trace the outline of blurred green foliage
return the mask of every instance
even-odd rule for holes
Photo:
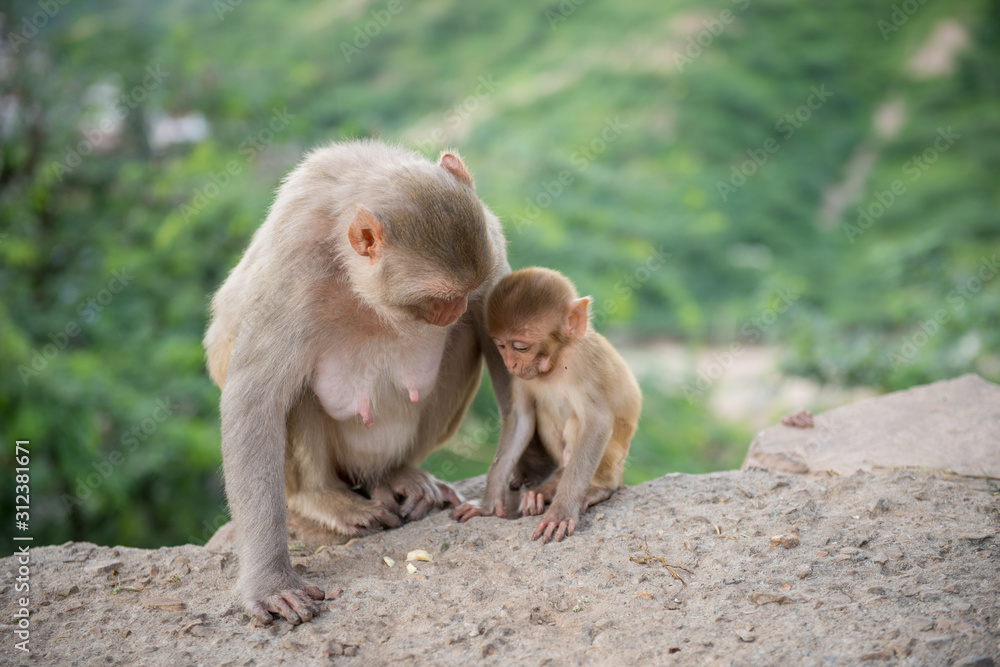
[[[957,0],[951,3],[740,1],[574,3],[336,2],[76,2],[66,4],[19,2],[5,4],[0,69],[0,424],[4,470],[12,470],[14,439],[31,439],[31,533],[42,543],[72,539],[145,546],[204,540],[225,517],[219,470],[217,392],[205,374],[200,343],[208,301],[264,216],[274,188],[305,150],[327,141],[363,136],[400,140],[432,156],[445,145],[457,145],[475,173],[480,194],[506,223],[511,264],[558,267],[594,298],[599,329],[618,336],[679,338],[693,344],[780,342],[788,347],[787,370],[828,382],[890,390],[971,371],[1000,380],[1000,285],[988,271],[997,254],[1000,152],[1000,16],[986,0]],[[644,414],[626,472],[629,484],[675,470],[698,472],[739,465],[748,429],[716,422],[703,401],[647,388]],[[492,398],[484,389],[454,443],[428,460],[427,469],[452,479],[485,471],[496,437]],[[913,73],[912,59],[949,21],[965,27],[953,68],[933,77]],[[164,118],[198,112],[208,119],[210,134],[197,142],[151,146],[151,130]],[[767,326],[751,325],[783,290],[797,295],[796,307]],[[12,531],[13,475],[0,478],[4,538]],[[112,133],[99,131],[109,106],[101,90],[118,97],[121,124]],[[934,143],[951,128],[951,144]]]

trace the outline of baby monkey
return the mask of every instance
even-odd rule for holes
[[[531,539],[558,540],[573,534],[579,515],[590,506],[607,499],[622,485],[624,461],[641,411],[641,394],[637,382],[623,359],[604,337],[588,328],[588,297],[579,298],[571,281],[556,271],[537,267],[518,270],[500,280],[487,301],[487,329],[512,377],[510,410],[503,421],[497,452],[488,472],[486,492],[482,504],[466,503],[454,510],[451,517],[463,522],[474,516],[506,516],[505,507],[508,489],[517,489],[527,480],[552,471],[537,487],[524,491],[520,504],[521,515],[543,515]],[[536,431],[545,453],[539,452],[532,441]]]

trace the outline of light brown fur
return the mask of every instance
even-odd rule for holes
[[[606,499],[622,485],[624,461],[641,412],[641,391],[627,364],[604,337],[588,328],[587,315],[588,298],[579,299],[571,283],[563,275],[549,269],[531,268],[514,272],[501,280],[489,298],[487,309],[488,330],[512,374],[511,411],[503,425],[497,452],[488,474],[486,496],[480,505],[467,503],[453,511],[452,516],[461,522],[478,515],[503,515],[509,486],[532,477],[532,470],[522,469],[525,464],[536,467],[539,455],[528,447],[535,433],[556,468],[547,479],[522,494],[520,512],[528,516],[545,513],[533,537],[558,540],[573,533],[578,516],[589,506]]]
[[[497,280],[509,270],[500,223],[475,196],[472,179],[459,156],[446,152],[437,165],[410,151],[377,142],[349,142],[314,150],[284,181],[265,221],[256,232],[246,253],[213,298],[211,322],[204,339],[210,376],[221,389],[222,454],[228,501],[235,525],[240,571],[237,587],[252,618],[270,623],[272,611],[293,622],[310,619],[317,609],[311,599],[323,596],[291,570],[286,541],[286,503],[303,516],[352,536],[419,518],[435,507],[460,501],[453,490],[417,468],[426,455],[454,433],[477,388],[484,354],[503,410],[510,390],[502,362],[485,332],[483,301]]]

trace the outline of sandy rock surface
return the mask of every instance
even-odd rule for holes
[[[290,548],[293,566],[328,593],[321,614],[308,624],[253,627],[230,595],[237,568],[229,549],[187,546],[149,550],[70,543],[30,550],[30,658],[14,649],[16,626],[9,626],[0,654],[0,664],[49,665],[151,665],[498,664],[856,665],[862,663],[916,665],[992,665],[1000,663],[1000,489],[989,481],[917,469],[800,475],[754,468],[703,475],[672,475],[625,489],[587,513],[575,535],[556,545],[530,541],[537,519],[476,518],[459,525],[442,512],[402,528],[322,548],[323,531],[297,532]],[[978,405],[980,409],[957,413],[955,428],[967,442],[998,441],[995,404]],[[826,439],[829,447],[850,447],[858,436],[877,446],[884,410],[870,410],[866,427],[840,417]],[[17,557],[0,559],[0,609],[7,620],[18,614]],[[433,558],[407,571],[407,552],[423,548]],[[969,382],[963,404],[992,398]],[[482,477],[459,485],[468,497],[482,493]],[[913,391],[876,400],[916,395],[926,409],[926,395]]]
[[[762,664],[849,665],[868,660],[917,665],[957,664],[980,658],[1000,659],[1000,503],[984,482],[909,471],[814,480],[767,471],[730,472],[698,476],[672,475],[624,490],[589,514],[576,535],[557,545],[529,541],[536,520],[475,519],[460,526],[441,512],[424,521],[315,552],[312,548],[292,550],[294,566],[329,594],[322,614],[308,624],[252,627],[228,594],[236,572],[230,555],[190,545],[153,551],[78,543],[34,549],[31,564],[31,660],[15,654],[9,636],[2,650],[5,664],[63,665],[152,664],[172,665],[373,664],[545,664]],[[11,586],[17,563],[9,557],[2,560],[4,618],[17,612]],[[430,552],[433,562],[415,562],[417,574],[407,574],[406,553],[417,548]]]
[[[861,401],[816,415],[814,428],[802,429],[780,425],[761,432],[751,444],[742,468],[756,467],[801,474],[826,474],[829,470],[847,476],[858,470],[870,471],[879,467],[909,465],[943,469],[971,475],[982,475],[986,469],[992,476],[1000,476],[1000,387],[974,374]]]

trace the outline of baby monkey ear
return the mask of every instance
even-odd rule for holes
[[[464,162],[457,153],[443,152],[439,161],[439,165],[447,170],[462,182],[471,185],[473,184],[473,179]]]
[[[373,263],[378,259],[384,246],[384,229],[381,221],[360,204],[357,207],[357,212],[348,229],[348,238],[351,245],[358,254],[364,257],[368,257]]]
[[[572,340],[579,340],[584,336],[587,330],[588,322],[588,305],[590,301],[590,297],[583,297],[569,302],[564,318],[563,325],[563,333]]]

